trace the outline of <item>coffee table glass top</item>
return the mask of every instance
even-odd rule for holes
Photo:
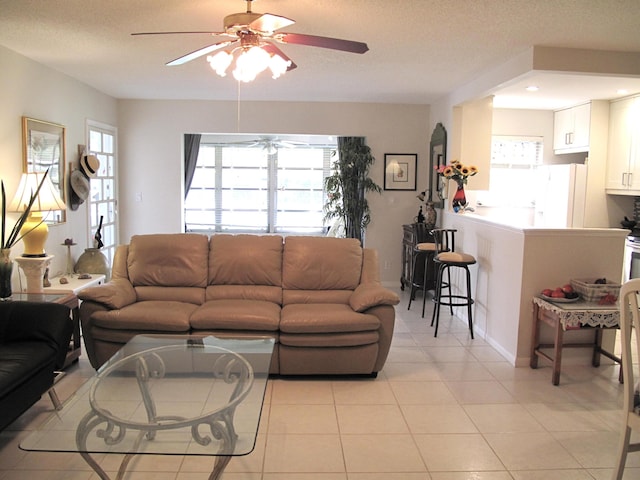
[[[255,445],[274,344],[273,337],[256,337],[237,339],[223,339],[210,336],[164,336],[143,335],[135,337],[128,343],[47,420],[21,443],[20,447],[25,450],[96,453],[207,455],[244,455],[250,453]]]

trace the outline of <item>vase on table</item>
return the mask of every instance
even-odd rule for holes
[[[12,294],[12,289],[11,280],[13,269],[13,261],[10,257],[11,250],[7,248],[0,250],[0,301],[9,299]]]
[[[97,248],[86,248],[83,254],[81,254],[75,266],[75,272],[81,274],[104,274],[108,282],[109,278],[109,265],[106,256]]]
[[[455,212],[464,211],[467,204],[464,188],[464,184],[461,182],[457,182],[457,189],[453,197],[452,202],[452,208]]]

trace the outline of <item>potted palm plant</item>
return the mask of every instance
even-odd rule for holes
[[[370,191],[381,192],[381,188],[368,176],[369,170],[375,159],[371,153],[371,149],[365,143],[365,137],[338,137],[338,158],[333,165],[333,173],[325,179],[325,188],[327,196],[327,200],[324,206],[325,221],[336,218],[340,219],[344,224],[346,238],[357,238],[364,246],[364,232],[371,219],[369,206],[365,194]]]
[[[5,299],[11,296],[12,292],[11,283],[11,279],[13,268],[13,262],[10,257],[11,248],[23,238],[27,234],[31,231],[21,233],[21,230],[29,215],[32,207],[36,199],[48,173],[48,169],[43,176],[42,179],[35,192],[32,192],[29,202],[9,232],[7,226],[7,206],[5,186],[3,181],[0,181],[1,193],[1,205],[0,260],[0,299]]]

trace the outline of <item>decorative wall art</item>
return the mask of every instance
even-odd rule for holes
[[[66,156],[65,127],[61,125],[22,116],[23,144],[23,169],[25,173],[34,173],[49,171],[48,177],[59,192],[60,198],[66,202],[65,187],[65,160]],[[48,223],[64,223],[66,219],[65,210],[51,212],[44,220]]]
[[[417,154],[385,154],[384,190],[416,190],[416,180]]]

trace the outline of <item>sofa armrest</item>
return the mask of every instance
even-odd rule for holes
[[[53,351],[57,352],[55,368],[62,368],[66,355],[73,328],[69,307],[59,304],[47,302],[2,302],[0,306],[0,318],[3,325],[2,339],[2,343],[37,341],[47,344]]]
[[[121,278],[116,278],[103,285],[98,286],[85,289],[78,293],[78,297],[84,301],[90,301],[102,304],[112,309],[119,309],[123,307],[134,303],[137,298],[133,285],[127,279]]]
[[[369,283],[365,284],[361,284],[354,290],[349,299],[349,303],[352,309],[358,312],[363,312],[368,309],[376,306],[385,305],[393,306],[398,304],[400,300],[397,294],[377,283]]]

